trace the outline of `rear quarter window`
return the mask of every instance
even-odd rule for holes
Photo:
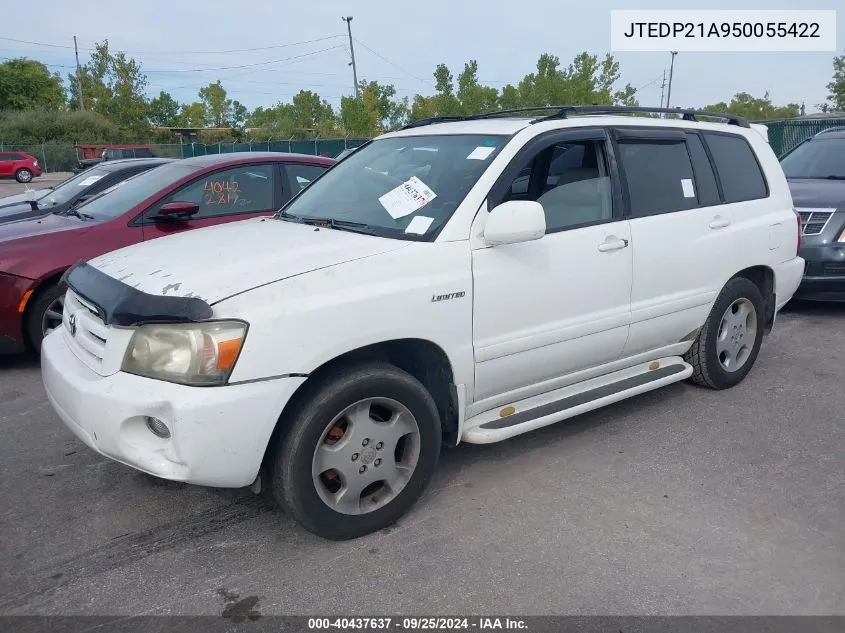
[[[725,202],[732,203],[760,199],[768,197],[768,187],[757,158],[747,140],[742,136],[731,134],[704,132],[703,136],[712,156],[725,198]]]

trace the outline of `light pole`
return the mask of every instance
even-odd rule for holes
[[[672,83],[673,76],[674,60],[678,52],[676,51],[671,51],[671,60],[669,77],[668,88],[666,103],[667,110],[670,106]]]
[[[351,21],[353,20],[353,16],[348,16],[346,17],[342,17],[342,20],[347,23],[351,58],[351,64],[353,71],[353,76],[356,100],[359,96],[359,89],[357,77],[357,71],[355,59],[353,41],[351,33]]]

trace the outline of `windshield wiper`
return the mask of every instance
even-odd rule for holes
[[[365,223],[344,220],[340,220],[332,218],[323,218],[311,216],[299,216],[280,211],[277,217],[285,220],[292,221],[314,226],[323,227],[371,235],[377,235],[376,229]]]
[[[68,216],[73,216],[78,218],[82,220],[95,219],[95,217],[89,214],[81,213],[77,210],[72,208],[63,212],[62,214]]]
[[[823,179],[840,180],[845,180],[845,176],[832,175],[828,175]]]

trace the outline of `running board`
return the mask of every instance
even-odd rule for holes
[[[502,407],[482,413],[466,420],[463,428],[462,441],[475,444],[493,443],[558,422],[636,395],[687,379],[693,374],[693,368],[680,357],[667,357],[632,367],[536,396]]]

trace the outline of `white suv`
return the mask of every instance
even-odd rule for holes
[[[536,119],[510,113],[424,121],[371,141],[317,179],[275,216],[173,235],[106,254],[69,270],[63,326],[47,337],[42,350],[43,379],[50,401],[69,428],[91,449],[162,478],[211,486],[264,488],[307,529],[330,539],[354,538],[395,522],[421,496],[435,469],[442,444],[497,442],[649,390],[687,379],[714,389],[732,388],[748,374],[778,310],[790,299],[801,280],[805,262],[797,256],[798,221],[782,169],[762,133],[740,118],[708,124],[687,111],[682,118],[631,117],[632,108],[565,107]]]

